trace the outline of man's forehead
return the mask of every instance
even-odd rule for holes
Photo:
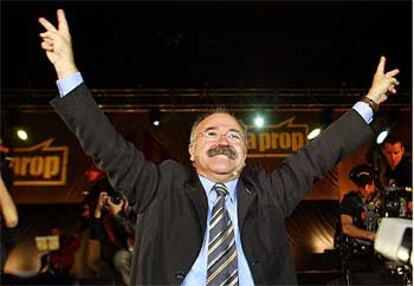
[[[225,113],[215,113],[213,114],[208,116],[204,119],[198,124],[197,129],[201,129],[203,130],[209,128],[224,128],[237,130],[241,130],[241,127],[236,118],[229,114]]]
[[[397,142],[393,144],[391,143],[385,143],[384,145],[384,149],[386,149],[392,151],[397,151],[402,150],[403,146],[401,143],[402,142]]]

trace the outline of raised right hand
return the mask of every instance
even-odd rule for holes
[[[367,95],[365,95],[376,103],[380,104],[386,100],[389,95],[396,94],[396,88],[399,84],[399,82],[396,78],[396,75],[398,75],[399,71],[398,69],[394,69],[390,71],[386,72],[385,69],[386,57],[382,56],[378,65],[375,73],[373,79],[372,85]]]
[[[41,46],[46,52],[47,57],[54,66],[59,80],[78,71],[74,61],[71,37],[68,24],[63,10],[57,10],[58,28],[57,28],[44,18],[39,18],[39,23],[47,30],[40,34],[42,41]]]

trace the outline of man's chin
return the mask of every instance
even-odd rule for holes
[[[230,167],[227,163],[226,165],[212,165],[210,170],[216,174],[219,175],[226,175],[233,176],[238,173],[237,172],[236,170],[239,169],[234,164],[230,165]]]

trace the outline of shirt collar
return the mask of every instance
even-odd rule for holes
[[[238,178],[237,178],[235,179],[234,179],[225,183],[224,183],[228,190],[229,190],[229,194],[232,201],[234,202],[236,197],[236,189],[238,181]],[[209,196],[209,194],[212,190],[212,188],[216,182],[210,180],[205,177],[198,175],[205,191],[207,196]]]

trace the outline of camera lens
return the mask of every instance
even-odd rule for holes
[[[116,193],[112,196],[111,197],[112,204],[113,203],[117,205],[121,203],[122,199],[122,195],[119,193]]]

